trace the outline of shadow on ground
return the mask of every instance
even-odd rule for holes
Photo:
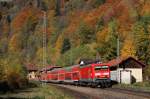
[[[4,94],[8,92],[13,92],[11,93],[15,92],[13,93],[20,92],[28,91],[27,92],[29,91],[27,90],[26,89],[38,87],[36,86],[39,85],[33,82],[30,82],[22,87],[16,87],[8,86],[10,85],[6,82],[0,82],[0,94]],[[19,90],[20,91],[18,91],[18,90]]]

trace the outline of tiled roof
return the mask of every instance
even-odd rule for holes
[[[59,66],[54,66],[48,65],[50,66],[47,66],[41,69],[40,71],[44,71],[49,70],[56,68],[62,68]]]
[[[118,57],[118,58],[111,60],[108,62],[107,63],[111,65],[109,66],[115,66],[121,63],[123,60],[122,58]]]
[[[27,66],[26,64],[26,69],[29,71],[37,71],[39,69],[33,64],[28,64]]]
[[[131,59],[137,62],[137,63],[141,65],[141,67],[145,67],[146,65],[132,57],[128,57],[123,59],[124,58],[119,57],[118,58],[108,61],[107,63],[111,65],[109,66],[116,66],[126,61],[127,60]]]

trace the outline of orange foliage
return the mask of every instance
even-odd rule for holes
[[[131,33],[132,28],[132,24],[128,23],[129,24],[125,23],[120,23],[118,29],[119,37],[120,35],[121,39],[125,39],[128,35],[129,36],[130,31]]]
[[[111,3],[111,4],[116,2],[116,0],[106,0],[107,3]],[[118,3],[118,0],[117,1]]]
[[[148,14],[150,14],[150,1],[148,0],[147,0],[144,5],[141,12],[141,15]]]
[[[11,24],[12,24],[13,33],[14,31],[15,33],[19,31],[20,31],[20,30],[27,21],[30,16],[39,17],[40,13],[38,12],[40,11],[34,8],[29,7],[25,7],[20,13],[18,13],[14,19]]]
[[[3,33],[5,33],[7,34],[9,31],[9,25],[6,21],[5,23],[4,21],[2,29]],[[5,34],[4,34],[4,35],[5,35]]]
[[[14,34],[11,38],[9,42],[9,50],[13,52],[18,51],[20,51],[20,45],[19,41],[20,43],[19,38],[20,34]]]
[[[63,42],[63,35],[60,35],[57,40],[55,46],[56,51],[56,55],[53,57],[57,60],[60,56],[60,54]]]
[[[134,6],[133,8],[131,4],[136,3],[137,5],[137,0],[126,1],[124,0],[107,0],[107,2],[106,3],[102,5],[97,8],[93,9],[88,12],[81,11],[79,12],[72,12],[72,14],[73,15],[69,16],[70,22],[69,26],[66,28],[65,33],[66,34],[71,36],[75,36],[75,34],[73,34],[77,29],[81,21],[82,21],[88,25],[89,26],[93,28],[95,28],[95,26],[100,18],[104,18],[103,19],[106,26],[112,18],[116,18],[119,23],[120,23],[119,26],[118,31],[120,36],[125,39],[131,30],[132,25],[134,17],[131,12],[134,12]],[[110,34],[106,33],[110,31],[105,26],[104,30],[103,30],[99,33],[98,31],[97,35],[97,38],[98,42],[101,42],[102,38],[101,39],[101,35],[102,37]],[[79,41],[77,35],[74,39]],[[104,38],[105,40],[105,37]]]
[[[50,38],[51,37],[51,33],[55,30],[54,29],[53,27],[49,27],[47,30],[47,37]]]
[[[79,11],[77,15],[76,13],[78,12],[71,13],[73,14],[68,17],[70,23],[68,27],[66,28],[65,33],[66,34],[74,33],[77,29],[81,21],[84,14],[85,13],[81,11],[80,13]],[[81,15],[82,15],[82,16],[81,17]]]
[[[84,19],[84,22],[89,25],[89,26],[94,27],[94,26],[97,22],[100,17],[101,15],[102,17],[102,11],[100,14],[100,10],[102,9],[95,9],[93,10],[89,13],[88,13]]]
[[[121,56],[126,58],[126,57],[130,56],[135,57],[136,51],[135,46],[135,42],[134,44],[133,38],[127,38],[124,43],[124,45],[122,49],[121,50]]]
[[[103,43],[107,41],[108,39],[109,34],[108,36],[109,32],[109,31],[107,27],[106,27],[101,31],[97,32],[96,36],[97,38],[97,42],[99,43]]]

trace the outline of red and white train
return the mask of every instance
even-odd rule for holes
[[[42,69],[40,76],[40,80],[44,82],[63,83],[67,83],[77,85],[84,85],[94,87],[99,87],[104,88],[111,87],[110,72],[109,64],[97,63],[91,63],[89,64],[82,64],[81,66],[81,64],[68,67],[60,68],[62,67],[54,67],[50,69],[46,69],[46,67],[43,71]]]

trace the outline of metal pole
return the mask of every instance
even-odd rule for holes
[[[43,18],[43,67],[45,67],[47,62],[47,59],[46,54],[47,50],[46,47],[47,49],[46,38],[46,13],[47,12],[43,11],[43,15],[44,13]]]
[[[117,76],[118,74],[117,78],[120,78],[119,74],[120,76],[119,65],[119,58],[120,52],[120,48],[119,35],[117,38],[117,62],[118,60],[117,64],[118,62],[117,69]],[[120,79],[118,79],[119,81],[120,84]]]
[[[71,49],[71,53],[70,56],[71,54],[70,60],[71,65],[70,63],[71,66],[72,64],[72,51]]]
[[[119,59],[120,51],[120,41],[119,43],[120,39],[119,41],[119,35],[117,38],[117,56]]]

